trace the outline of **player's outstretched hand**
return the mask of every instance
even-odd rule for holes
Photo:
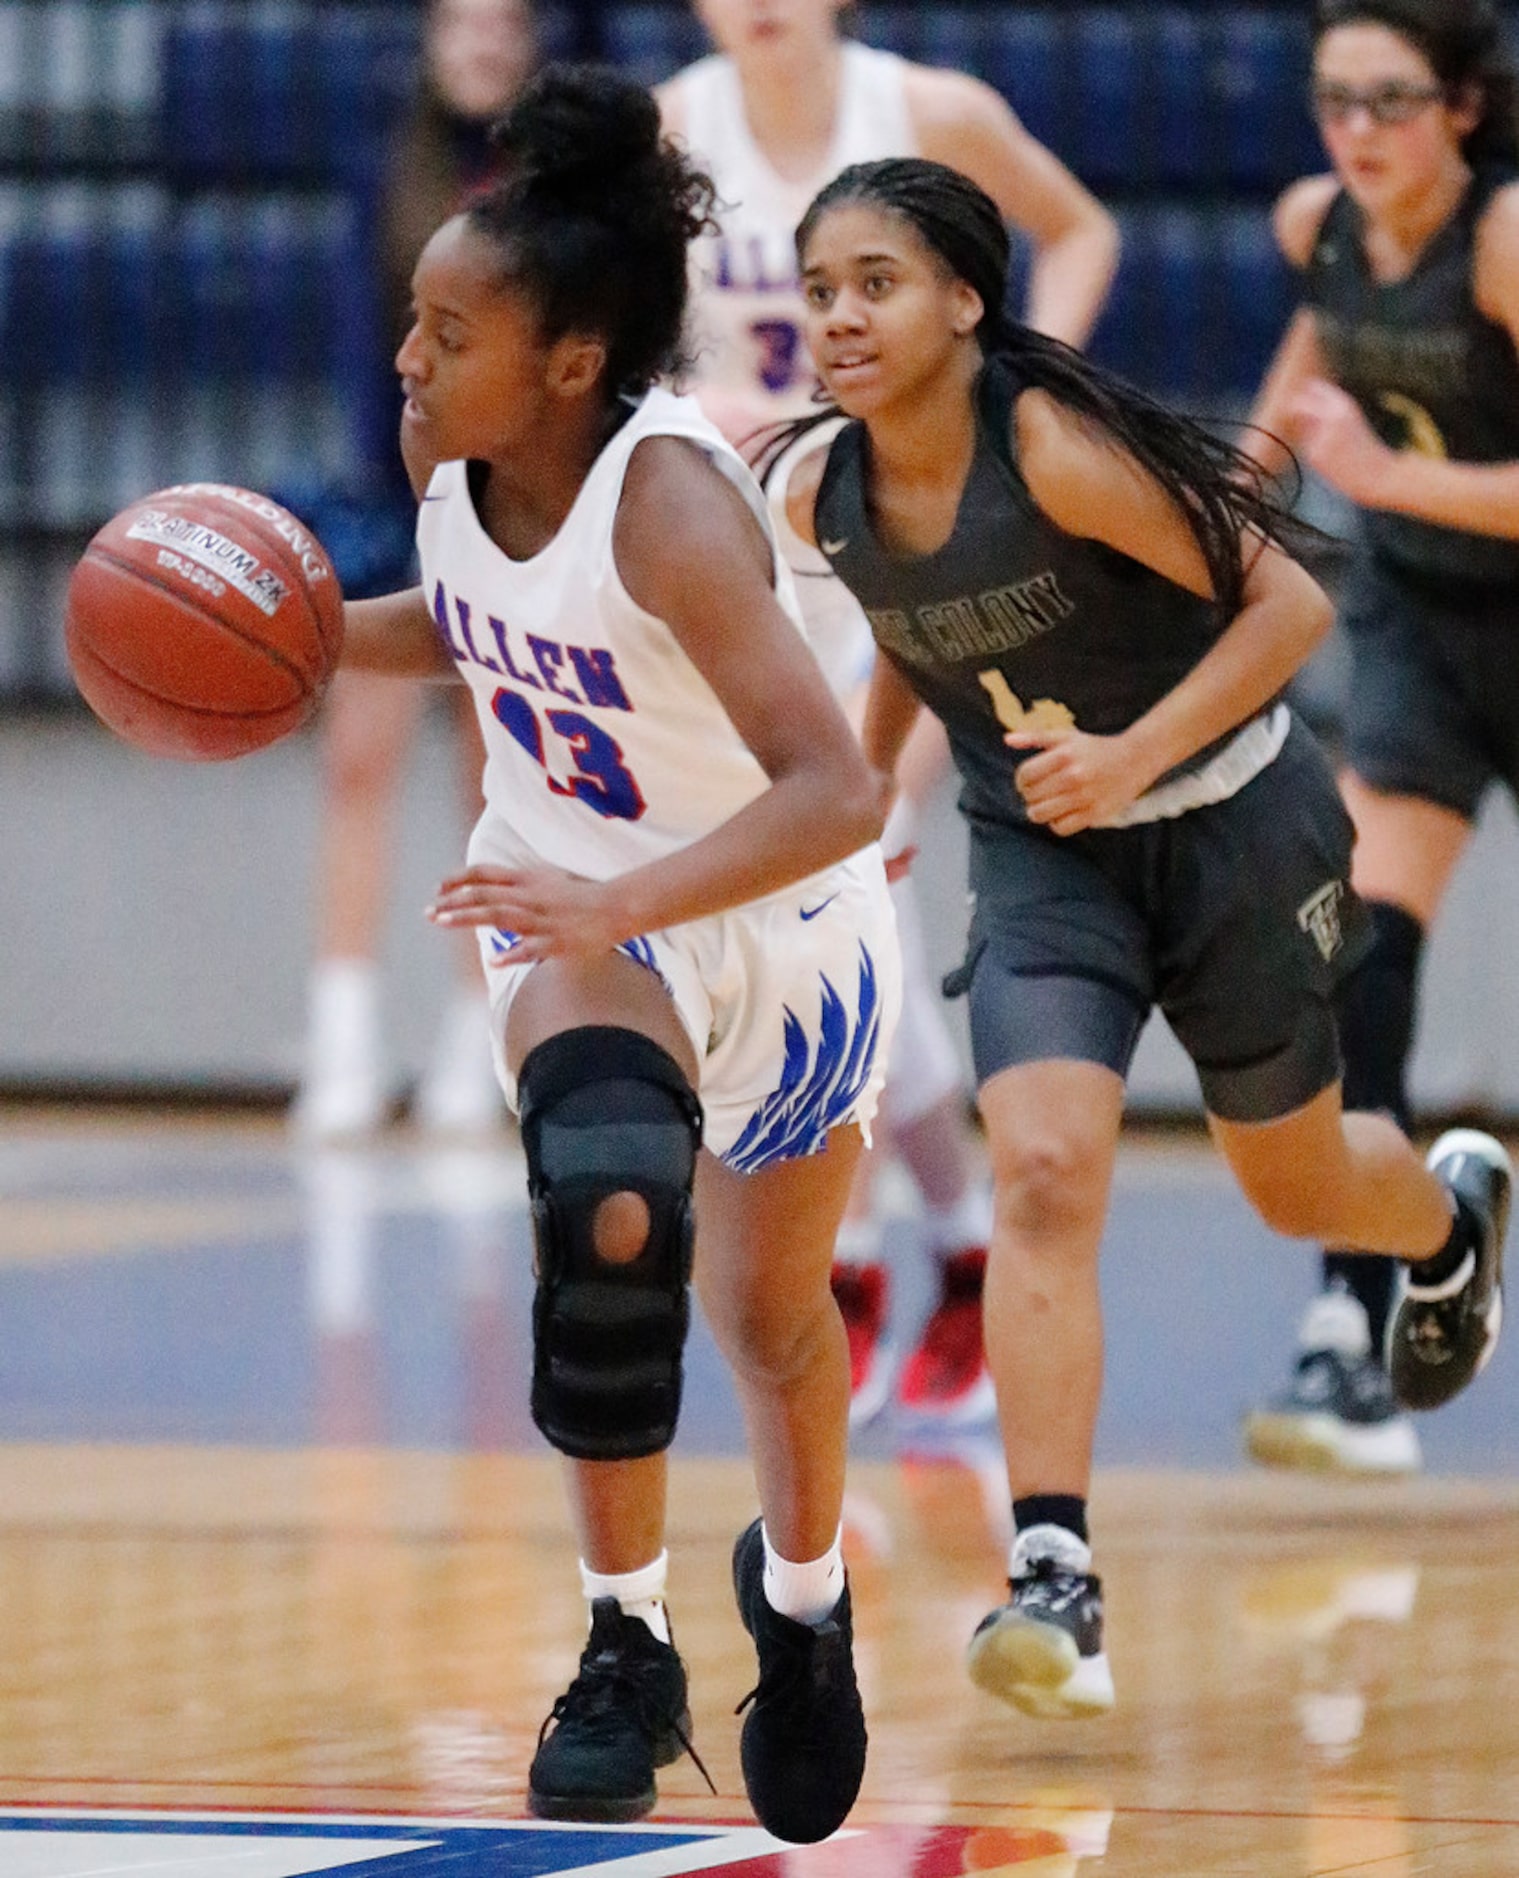
[[[613,883],[592,881],[556,868],[511,869],[485,865],[471,867],[444,880],[426,914],[433,923],[443,928],[491,927],[516,936],[516,941],[497,963],[515,966],[553,957],[593,956],[609,952],[626,936],[614,912]]]

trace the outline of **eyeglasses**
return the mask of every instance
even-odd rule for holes
[[[1446,96],[1446,88],[1439,84],[1419,86],[1393,81],[1361,89],[1332,82],[1316,83],[1311,90],[1312,109],[1320,123],[1339,124],[1348,121],[1358,109],[1364,109],[1374,124],[1385,127],[1402,125],[1411,121],[1430,105]]]

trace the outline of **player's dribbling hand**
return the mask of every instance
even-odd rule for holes
[[[1072,727],[1008,731],[1003,740],[1012,749],[1036,752],[1020,763],[1013,776],[1030,821],[1063,836],[1100,826],[1132,804],[1147,784],[1135,778],[1120,738],[1088,734]]]
[[[515,966],[553,957],[596,956],[610,951],[629,934],[621,930],[613,908],[611,883],[592,881],[556,868],[511,869],[481,864],[443,880],[426,914],[433,923],[444,928],[491,927],[518,935],[517,943],[497,963]]]

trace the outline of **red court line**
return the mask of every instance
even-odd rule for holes
[[[1285,1810],[1114,1804],[1113,1817],[1300,1822],[1375,1822],[1430,1827],[1461,1826],[1519,1829],[1519,1817],[1414,1814],[1385,1811]],[[150,1777],[41,1776],[46,1785],[100,1789],[150,1788],[173,1791],[181,1784],[188,1793],[210,1789],[325,1793],[332,1788],[327,1782],[201,1780],[191,1784]],[[500,1816],[439,1811],[421,1788],[369,1787],[356,1781],[344,1784],[347,1792],[393,1796],[415,1795],[414,1805],[375,1805],[371,1811],[378,1818],[420,1818],[481,1827],[500,1822]],[[253,1803],[239,1808],[228,1802],[132,1802],[126,1809],[135,1812],[188,1812],[198,1815],[245,1813],[274,1817],[303,1816],[300,1807]],[[1075,1804],[1064,1808],[1043,1801],[953,1802],[956,1814],[986,1814],[1001,1818],[1021,1813],[1086,1812],[1091,1808]],[[752,1815],[732,1819],[688,1818],[660,1812],[639,1823],[658,1828],[737,1828],[755,1825]],[[49,1801],[21,1800],[3,1802],[10,1811],[50,1811]],[[38,1778],[0,1774],[0,1787],[40,1784]],[[331,1807],[309,1810],[317,1816],[349,1817],[354,1808]],[[862,1832],[913,1823],[894,1819],[851,1828]],[[926,1806],[930,1803],[899,1799],[883,1803],[895,1807]],[[924,1830],[956,1821],[917,1821]],[[718,1794],[720,1801],[735,1800],[735,1795]],[[85,1807],[80,1810],[105,1812],[112,1809]],[[508,1816],[512,1823],[529,1816]]]

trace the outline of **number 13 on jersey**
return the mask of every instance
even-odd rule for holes
[[[573,763],[575,771],[561,782],[550,767],[543,726],[534,705],[523,695],[503,687],[497,689],[491,702],[494,716],[543,771],[547,787],[556,795],[576,798],[604,818],[637,821],[645,812],[646,804],[635,778],[624,764],[621,745],[590,719],[577,711],[552,709],[542,713],[551,732]]]

